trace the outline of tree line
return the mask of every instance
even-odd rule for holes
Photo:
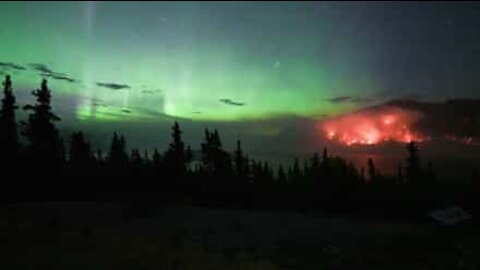
[[[177,121],[173,123],[170,143],[164,153],[155,149],[151,152],[134,149],[127,153],[127,142],[124,136],[114,131],[108,152],[104,154],[99,150],[95,151],[82,131],[73,132],[65,141],[60,135],[55,123],[61,120],[52,110],[51,103],[52,96],[46,79],[42,80],[40,88],[32,91],[36,103],[21,108],[29,113],[27,120],[17,123],[15,113],[18,108],[13,91],[11,78],[7,75],[3,83],[3,97],[0,112],[0,138],[1,172],[4,196],[42,194],[45,199],[55,195],[68,198],[89,196],[98,199],[114,194],[123,198],[184,198],[194,205],[229,206],[248,208],[308,209],[377,208],[382,204],[403,209],[418,209],[419,205],[431,207],[447,202],[462,203],[468,205],[475,201],[478,188],[478,174],[474,172],[470,184],[454,188],[439,183],[430,163],[422,167],[417,143],[413,142],[406,144],[407,157],[403,164],[399,164],[395,175],[382,175],[376,167],[372,159],[367,160],[367,173],[363,168],[359,169],[341,157],[330,155],[325,147],[322,153],[315,153],[302,165],[297,157],[290,166],[279,166],[275,168],[267,162],[254,159],[243,151],[241,142],[237,141],[236,148],[232,151],[225,150],[218,130],[205,129],[203,142],[200,147],[201,159],[194,159],[191,147],[183,141],[181,128]],[[19,143],[22,137],[26,143]]]

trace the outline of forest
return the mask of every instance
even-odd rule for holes
[[[469,181],[449,182],[440,181],[429,162],[426,166],[421,162],[418,144],[413,141],[405,145],[406,159],[399,166],[395,175],[384,175],[379,173],[372,158],[368,160],[366,169],[359,169],[341,157],[331,155],[325,147],[322,153],[312,153],[310,160],[301,165],[298,158],[289,166],[274,166],[265,161],[257,160],[243,151],[241,142],[237,141],[237,149],[224,149],[219,130],[204,128],[204,140],[200,146],[200,158],[194,159],[191,146],[182,140],[182,131],[177,121],[172,124],[171,141],[165,152],[134,149],[127,153],[127,140],[123,135],[113,132],[110,147],[107,153],[95,149],[81,130],[75,132],[66,138],[62,138],[55,124],[62,119],[51,110],[52,94],[45,78],[39,88],[31,92],[37,102],[22,108],[17,107],[11,79],[7,74],[3,83],[3,97],[0,111],[1,201],[72,200],[111,200],[144,202],[149,204],[184,204],[201,207],[280,210],[351,212],[373,213],[394,218],[423,218],[426,210],[458,204],[474,212],[479,201],[480,183],[479,173],[473,170]],[[15,113],[19,108],[30,112],[27,120],[17,122]],[[21,144],[22,137],[26,143]]]

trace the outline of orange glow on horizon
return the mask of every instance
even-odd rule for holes
[[[348,146],[359,144],[362,145],[373,145],[388,141],[407,143],[412,141],[421,142],[428,139],[426,136],[412,130],[412,126],[418,120],[419,115],[412,112],[408,112],[397,108],[385,108],[384,110],[378,111],[362,111],[326,120],[321,122],[321,127],[327,138]]]

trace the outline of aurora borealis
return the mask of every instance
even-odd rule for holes
[[[341,78],[360,69],[360,63],[351,58],[347,66],[345,51],[353,52],[359,49],[334,42],[331,23],[326,20],[320,25],[314,22],[314,14],[300,21],[294,11],[304,5],[281,4],[271,7],[265,4],[238,3],[139,3],[80,2],[76,3],[7,3],[1,5],[7,16],[2,32],[1,61],[23,64],[43,63],[53,70],[66,74],[79,82],[53,81],[52,86],[58,95],[74,96],[76,118],[96,121],[117,119],[114,113],[127,107],[132,113],[117,118],[141,119],[149,115],[146,110],[156,117],[156,113],[179,117],[207,120],[255,119],[284,114],[308,116],[339,111],[338,106],[332,106],[324,100],[335,93],[334,88],[348,89],[345,94],[373,87],[373,78],[367,76],[354,83]],[[30,87],[39,80],[34,71],[30,74],[16,80],[23,86]],[[229,99],[247,104],[240,108],[222,104],[218,99]],[[97,82],[128,85],[125,89],[112,89],[100,86]],[[250,12],[257,5],[271,12]],[[94,104],[93,98],[108,104]]]
[[[206,124],[225,127],[227,146],[239,138],[249,140],[252,149],[268,140],[277,142],[270,147],[264,146],[267,152],[282,144],[279,152],[322,145],[325,134],[310,134],[317,131],[317,121],[389,101],[404,98],[435,102],[451,98],[480,99],[478,71],[480,67],[480,6],[472,3],[316,2],[89,2],[0,2],[2,16],[0,28],[0,75],[11,74],[18,102],[21,106],[31,100],[30,91],[38,86],[42,77],[46,77],[53,92],[53,105],[67,131],[86,127],[94,137],[96,132],[111,132],[113,127],[124,131],[143,147],[168,140],[168,134],[159,135],[157,130],[167,130],[173,119],[180,119],[185,130],[201,134],[201,130]],[[145,130],[154,130],[153,125],[159,127],[146,138]],[[198,143],[201,137],[192,137],[193,143]],[[99,136],[102,145],[109,139]]]

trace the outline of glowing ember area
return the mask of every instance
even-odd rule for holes
[[[328,139],[337,141],[346,145],[353,145],[357,144],[364,145],[371,145],[380,143],[386,141],[392,141],[405,143],[412,141],[420,142],[426,140],[426,136],[412,130],[413,124],[418,121],[419,115],[415,113],[402,110],[398,108],[385,108],[380,110],[362,111],[326,120],[321,123],[321,128]]]

